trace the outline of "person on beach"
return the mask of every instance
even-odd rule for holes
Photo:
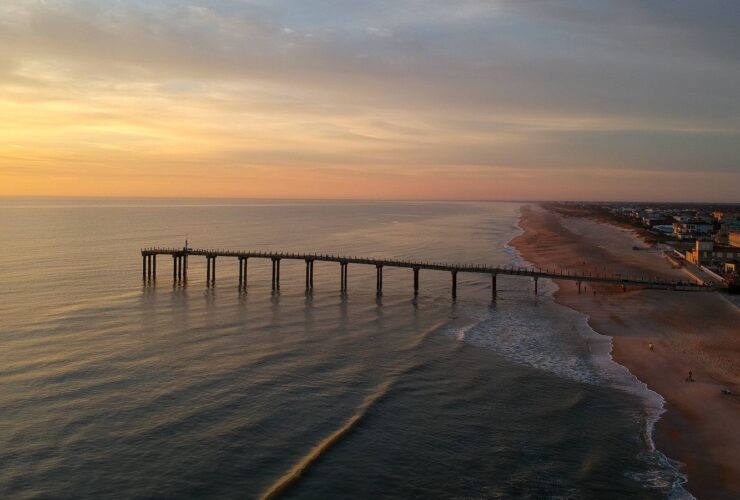
[[[694,381],[693,374],[692,370],[689,370],[688,374],[688,378],[685,380],[688,382],[692,382]]]
[[[654,350],[654,346],[652,342],[649,342],[649,348],[652,352]]]

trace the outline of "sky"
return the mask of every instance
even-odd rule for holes
[[[181,0],[3,0],[0,4],[0,196],[240,197],[326,199],[624,200],[740,202],[740,2],[721,0],[488,0]]]

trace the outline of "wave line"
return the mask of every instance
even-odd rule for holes
[[[356,428],[370,409],[389,393],[390,389],[394,386],[402,375],[411,371],[416,367],[407,367],[389,376],[389,378],[371,394],[366,397],[358,408],[355,414],[350,418],[338,429],[319,443],[284,475],[271,485],[269,489],[261,496],[261,500],[271,500],[277,498],[298,482],[304,473],[331,448]],[[415,338],[412,348],[416,348],[433,332],[439,329],[447,321],[441,321],[424,330]]]
[[[337,430],[318,444],[306,455],[287,473],[275,482],[261,497],[264,500],[270,500],[278,497],[298,481],[304,472],[313,464],[325,453],[355,428],[366,414],[369,409],[388,393],[389,389],[396,383],[396,377],[383,383],[373,394],[372,392],[363,402],[356,413]]]

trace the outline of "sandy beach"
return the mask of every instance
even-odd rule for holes
[[[613,338],[613,358],[666,400],[666,411],[657,423],[654,438],[657,447],[669,457],[683,464],[681,470],[689,477],[685,488],[698,498],[740,498],[740,355],[740,309],[719,293],[627,289],[606,285],[587,285],[580,295],[574,282],[558,282],[556,301],[586,314],[593,330]],[[526,260],[541,268],[600,271],[687,280],[687,272],[673,266],[660,252],[654,251],[631,230],[610,224],[560,205],[529,205],[524,208],[520,224],[525,232],[512,242]],[[690,369],[696,382],[685,382]],[[723,388],[731,389],[733,395],[721,394]],[[633,250],[636,245],[644,250]]]

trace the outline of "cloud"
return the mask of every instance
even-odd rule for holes
[[[731,120],[739,113],[740,105],[731,93],[740,81],[738,66],[712,66],[712,50],[693,59],[670,60],[670,54],[652,53],[659,46],[675,47],[676,20],[663,25],[647,22],[657,16],[650,10],[602,8],[618,20],[643,19],[639,37],[630,26],[619,31],[615,23],[598,39],[596,29],[606,24],[595,13],[596,8],[556,9],[547,2],[517,2],[511,16],[462,16],[464,21],[446,22],[451,10],[434,1],[424,9],[426,24],[411,16],[405,23],[394,14],[385,23],[348,31],[326,30],[321,23],[286,28],[271,16],[247,8],[234,15],[234,3],[181,7],[116,4],[110,9],[87,3],[64,3],[55,8],[33,3],[22,15],[6,16],[0,39],[19,59],[53,61],[90,79],[92,72],[116,78],[187,79],[213,81],[256,81],[291,87],[300,81],[302,88],[339,96],[349,102],[424,110],[432,106],[468,112],[473,109],[511,113],[536,110],[557,113],[630,115],[695,120]],[[454,12],[496,12],[489,2],[463,2]],[[421,8],[420,2],[398,3],[403,5]],[[332,2],[307,2],[327,8]],[[362,16],[369,10],[366,6],[353,13]],[[614,44],[620,32],[625,40]]]
[[[731,2],[569,0],[557,3],[541,0],[460,1],[424,0],[370,0],[361,3],[336,0],[215,0],[211,1],[135,0],[129,2],[58,0],[11,2],[0,6],[0,46],[7,48],[0,57],[0,104],[26,131],[26,145],[42,150],[60,141],[35,139],[41,129],[83,151],[109,140],[146,159],[150,152],[193,147],[205,162],[222,160],[247,165],[365,167],[378,169],[387,164],[422,170],[425,166],[581,170],[595,167],[621,170],[733,172],[740,167],[740,154],[734,146],[740,134],[740,7]],[[56,124],[54,130],[43,125],[44,119]]]
[[[602,44],[607,44],[627,50],[642,49],[657,55],[680,57],[699,57],[720,63],[739,62],[740,50],[738,29],[740,25],[740,3],[720,0],[710,0],[699,2],[684,0],[662,0],[646,2],[639,0],[573,0],[562,2],[550,2],[546,0],[504,0],[507,11],[566,28],[595,35]]]

